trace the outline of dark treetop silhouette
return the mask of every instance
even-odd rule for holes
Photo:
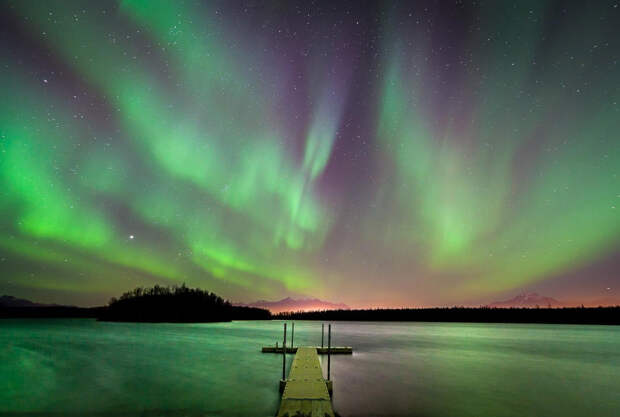
[[[151,288],[144,288],[140,287],[125,293],[118,299],[112,297],[107,308],[103,311],[98,319],[106,321],[156,322],[216,322],[236,320],[257,320],[270,319],[271,315],[269,311],[263,309],[246,307],[237,307],[213,293],[196,288],[187,288],[184,283],[182,286],[164,287],[156,285]]]
[[[349,310],[338,310],[307,312],[295,312],[281,313],[274,316],[275,319],[294,320],[385,321],[455,322],[508,323],[592,324],[620,325],[620,306],[613,307],[598,307],[594,308],[576,307],[554,308],[495,308],[485,307],[473,308],[467,307],[433,308],[381,309]]]

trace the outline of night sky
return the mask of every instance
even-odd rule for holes
[[[356,306],[419,306],[484,303],[530,291],[577,303],[620,298],[620,9],[618,1],[411,2],[269,1],[14,1],[0,3],[0,292],[46,302],[95,305],[136,286],[187,284],[204,288],[235,301],[311,296]]]

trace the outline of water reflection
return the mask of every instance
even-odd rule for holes
[[[355,354],[332,357],[331,371],[334,382],[334,407],[341,416],[516,416],[533,415],[556,416],[616,416],[620,406],[620,328],[608,326],[528,325],[421,323],[339,323],[333,326],[333,345],[349,345],[355,347]],[[0,412],[15,415],[171,416],[273,416],[278,406],[278,381],[281,375],[281,355],[259,353],[262,345],[281,343],[282,322],[244,322],[209,324],[155,324],[101,323],[90,320],[5,320],[0,323],[0,372],[3,387],[0,391]],[[295,345],[320,345],[320,322],[295,322]]]

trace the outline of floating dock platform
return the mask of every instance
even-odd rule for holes
[[[324,347],[311,347],[315,349],[317,354],[328,354],[328,348],[331,354],[353,354],[353,348],[346,346],[341,346],[339,347],[330,347],[332,348]],[[262,346],[262,353],[283,353],[283,346]],[[286,347],[286,353],[290,353],[292,354],[297,353],[299,347]]]
[[[284,383],[284,388],[281,402],[277,417],[293,417],[297,416],[312,417],[335,417],[331,402],[329,391],[332,382],[324,380],[318,356],[317,347],[294,347],[296,354],[288,378]]]

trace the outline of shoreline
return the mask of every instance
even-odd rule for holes
[[[577,325],[620,325],[620,306],[608,307],[518,308],[464,308],[460,307],[442,308],[356,310],[336,310],[305,312],[292,312],[275,314],[270,319],[242,318],[231,318],[227,320],[188,320],[162,319],[156,320],[114,319],[106,318],[105,307],[84,308],[76,307],[34,307],[0,308],[0,319],[93,319],[103,322],[136,323],[163,323],[180,324],[203,323],[228,323],[238,321],[304,321],[382,323],[460,323],[483,324],[554,324]]]

